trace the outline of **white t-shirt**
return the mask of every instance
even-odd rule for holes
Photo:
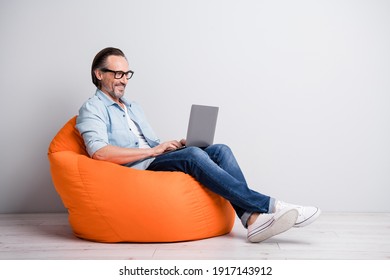
[[[135,135],[136,135],[139,140],[139,148],[150,148],[149,144],[147,142],[144,136],[137,125],[136,124],[130,117],[128,113],[127,108],[128,107],[124,106],[124,109],[127,121],[130,128]]]
[[[126,119],[130,128],[135,135],[136,135],[139,140],[139,148],[150,148],[150,147],[141,131],[138,126],[130,117],[128,113],[127,108],[125,105],[124,108]],[[155,158],[150,158],[133,165],[129,166],[132,168],[145,170],[150,164],[154,159]]]

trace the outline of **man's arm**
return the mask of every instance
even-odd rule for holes
[[[138,148],[126,148],[110,145],[105,146],[95,152],[92,156],[93,159],[102,160],[111,162],[119,164],[124,164],[141,160],[148,158],[157,156],[161,154],[166,151],[173,150],[182,147],[183,140],[179,141],[170,141],[164,142],[155,147],[151,148],[142,149]]]

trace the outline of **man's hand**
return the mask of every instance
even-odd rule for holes
[[[183,139],[179,141],[181,142],[175,140],[164,142],[153,148],[152,147],[154,154],[153,152],[153,156],[157,156],[165,152],[175,150],[184,146],[183,143],[185,144],[185,140]]]

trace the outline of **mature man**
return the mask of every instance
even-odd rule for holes
[[[248,241],[253,242],[260,242],[293,227],[300,227],[310,224],[319,217],[321,210],[315,207],[306,207],[288,204],[257,192],[249,188],[242,172],[232,152],[228,146],[221,144],[212,145],[204,149],[193,147],[188,147],[169,153],[164,152],[178,149],[185,144],[185,139],[162,142],[158,139],[139,105],[124,98],[125,88],[133,73],[123,52],[116,48],[105,48],[96,55],[93,61],[91,70],[92,80],[97,88],[95,95],[83,104],[80,109],[76,127],[80,132],[84,140],[89,155],[94,159],[108,161],[134,168],[158,171],[180,171],[189,174],[206,187],[228,200],[234,208],[244,227],[248,229]]]

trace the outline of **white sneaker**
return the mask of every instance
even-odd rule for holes
[[[295,205],[283,202],[284,201],[276,201],[275,206],[275,212],[281,211],[281,210],[286,208],[289,209],[293,208],[297,210],[299,214],[296,222],[294,226],[295,227],[303,227],[308,225],[315,221],[320,215],[321,214],[321,210],[319,208],[311,206],[303,206]]]
[[[285,208],[279,210],[274,213],[266,213],[260,214],[254,223],[248,226],[248,232],[247,237],[250,242],[260,242],[265,240],[273,236],[281,233],[289,229],[295,225],[298,215],[298,211],[294,208],[283,207]]]

